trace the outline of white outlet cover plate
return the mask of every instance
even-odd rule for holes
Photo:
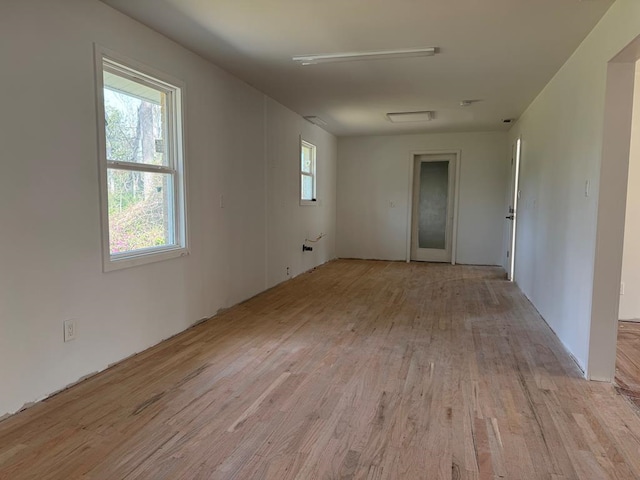
[[[66,320],[63,325],[64,329],[64,342],[68,342],[74,340],[76,337],[76,324],[75,320]]]

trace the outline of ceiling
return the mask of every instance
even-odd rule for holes
[[[220,0],[102,0],[108,4],[186,46],[300,114],[318,116],[328,123],[325,129],[339,136],[423,132],[508,130],[502,119],[518,118],[609,8],[614,0]],[[299,66],[291,60],[294,55],[412,48],[439,47],[437,56]],[[429,122],[391,123],[385,118],[387,112],[435,110],[435,118]],[[483,101],[461,108],[460,101],[469,99]]]

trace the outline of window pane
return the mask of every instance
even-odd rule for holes
[[[446,235],[449,179],[448,168],[450,164],[446,161],[437,161],[433,162],[422,162],[420,168],[419,213],[419,248],[446,249]]]
[[[313,174],[313,154],[311,148],[303,145],[301,151],[301,171],[303,172]]]
[[[104,75],[104,96],[106,147],[108,160],[151,164],[156,165],[168,165],[167,157],[164,153],[166,141],[165,135],[166,125],[165,114],[166,94],[149,86],[143,85],[105,70]]]
[[[301,175],[301,193],[302,191],[301,200],[311,200],[314,198],[313,185],[313,177],[308,175]]]
[[[110,254],[116,254],[146,248],[171,245],[175,244],[173,229],[174,222],[173,213],[173,183],[171,174],[142,172],[114,169],[108,169],[108,201]]]

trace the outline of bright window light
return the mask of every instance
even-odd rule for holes
[[[186,254],[186,225],[184,163],[182,143],[182,89],[175,84],[103,55],[101,65],[100,116],[103,232],[104,268],[110,270]]]
[[[301,142],[301,165],[300,169],[301,181],[301,202],[316,202],[316,146],[303,140]]]

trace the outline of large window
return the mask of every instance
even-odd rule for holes
[[[313,204],[316,200],[316,146],[301,139],[301,166],[300,170],[301,182],[301,204]]]
[[[133,68],[130,63],[112,59],[108,55],[100,54],[99,121],[100,125],[104,269],[111,270],[186,254],[185,195],[184,163],[182,141],[182,89],[175,80],[168,80],[156,74],[152,75],[137,66]]]

